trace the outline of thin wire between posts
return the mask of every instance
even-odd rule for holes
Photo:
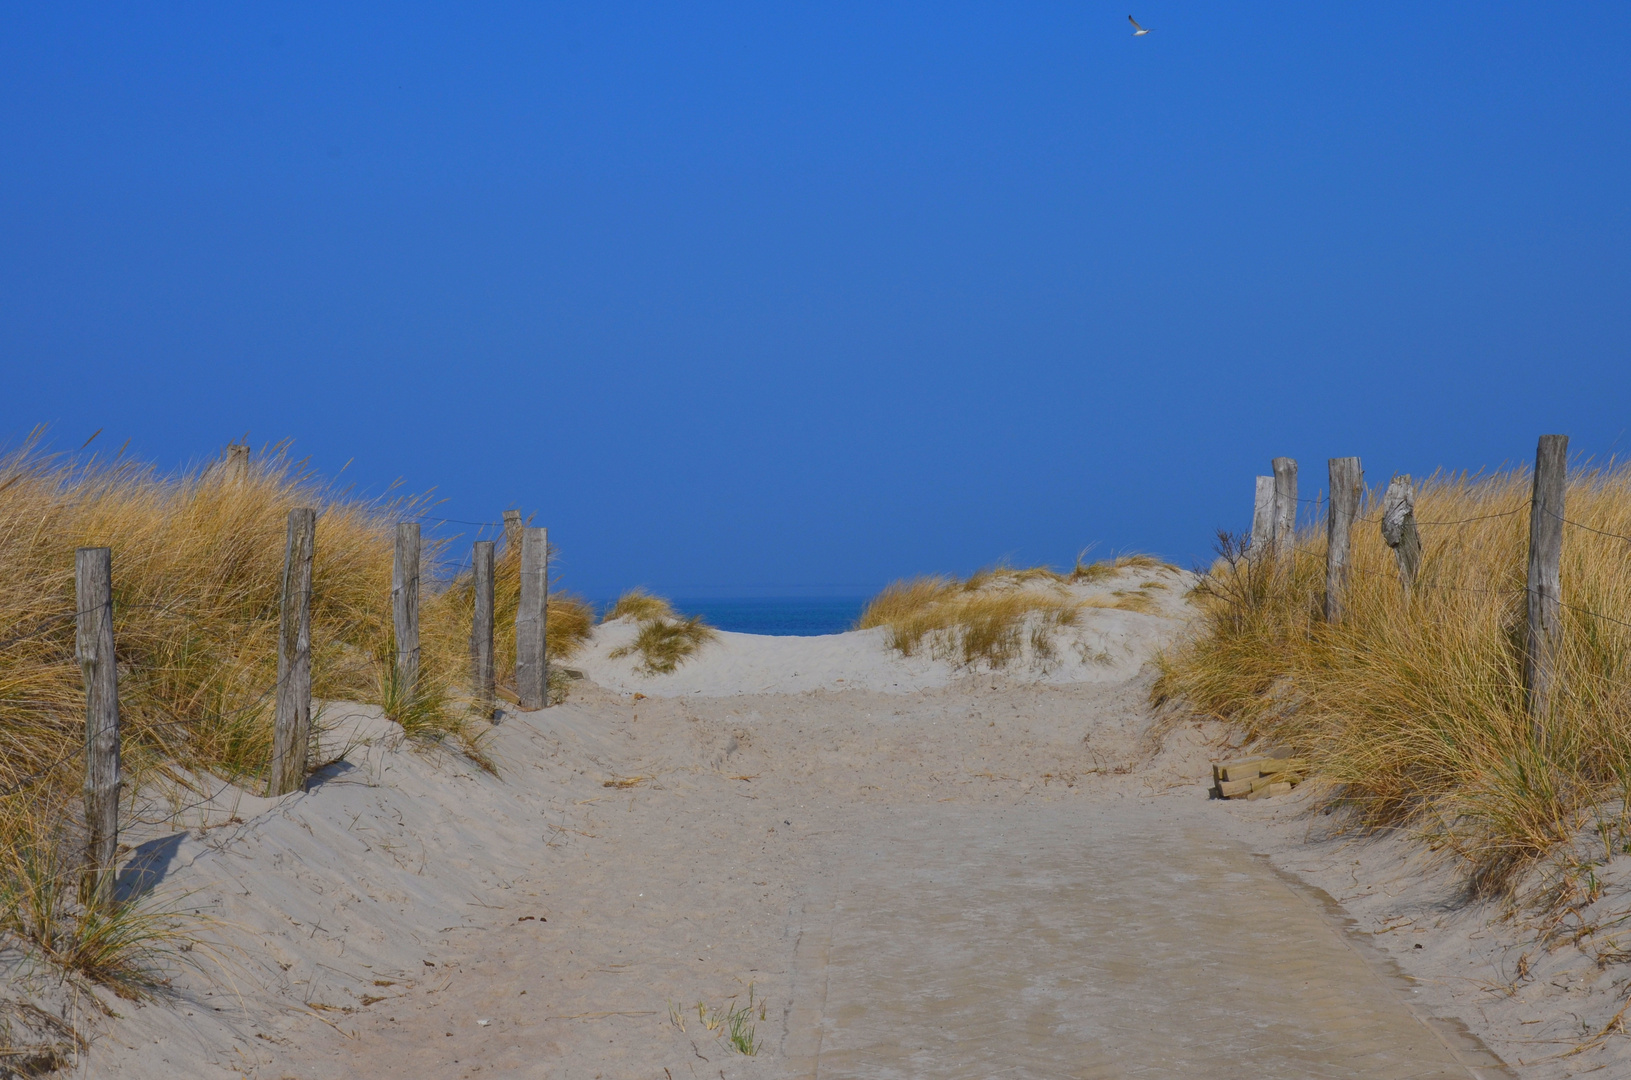
[[[1551,511],[1546,511],[1549,515],[1573,527],[1607,537],[1617,539],[1631,543],[1631,537],[1609,531],[1596,528],[1573,520]]]
[[[482,527],[503,528],[504,522],[486,522],[470,521],[458,519],[422,516],[411,519],[423,523],[443,524],[452,523]]]

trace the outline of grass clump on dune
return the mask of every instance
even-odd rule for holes
[[[1076,564],[1066,580],[1075,583],[1092,583],[1112,578],[1122,571],[1129,569],[1141,569],[1175,571],[1179,568],[1156,557],[1138,553],[1132,553],[1084,564],[1085,550],[1077,559]]]
[[[636,588],[624,594],[606,614],[605,621],[628,619],[638,624],[639,629],[633,641],[612,651],[610,658],[621,658],[638,654],[642,657],[641,668],[648,674],[671,674],[681,662],[693,655],[704,645],[718,638],[717,631],[703,623],[700,617],[678,618],[668,601]]]
[[[890,584],[866,606],[855,628],[889,627],[889,646],[909,657],[926,648],[931,656],[969,665],[984,661],[993,668],[1000,668],[1019,656],[1027,639],[1039,657],[1052,657],[1052,636],[1059,628],[1074,625],[1083,603],[1064,588],[1062,576],[1045,568],[1014,569],[1001,567],[978,572],[965,581],[943,576],[920,577]]]
[[[984,569],[963,580],[946,576],[926,576],[892,583],[869,602],[855,628],[889,627],[889,645],[908,657],[926,648],[931,656],[969,666],[982,662],[999,669],[1022,655],[1028,642],[1033,657],[1046,661],[1054,657],[1053,639],[1059,629],[1075,625],[1083,608],[1107,608],[1157,614],[1160,609],[1149,589],[1164,587],[1158,582],[1147,582],[1136,590],[1118,591],[1108,596],[1083,595],[1070,588],[1110,580],[1128,569],[1177,570],[1173,566],[1148,555],[1132,554],[1086,565],[1079,556],[1071,573],[1064,574],[1044,566],[1021,568],[1002,566]]]
[[[1353,535],[1352,572],[1340,624],[1323,621],[1325,530],[1305,528],[1276,559],[1246,559],[1238,541],[1223,537],[1220,558],[1194,594],[1203,612],[1203,632],[1165,660],[1156,698],[1181,698],[1198,711],[1241,724],[1250,735],[1292,744],[1314,761],[1334,800],[1350,807],[1360,828],[1416,827],[1464,860],[1470,884],[1479,895],[1508,891],[1523,873],[1601,814],[1622,849],[1631,839],[1631,625],[1631,550],[1621,536],[1631,536],[1631,470],[1621,467],[1573,473],[1567,486],[1567,519],[1587,527],[1565,526],[1562,572],[1563,626],[1556,691],[1546,722],[1537,729],[1525,710],[1522,670],[1530,480],[1523,470],[1484,476],[1436,475],[1420,487],[1415,510],[1424,549],[1416,588],[1407,596],[1374,518],[1381,491],[1372,492]]]

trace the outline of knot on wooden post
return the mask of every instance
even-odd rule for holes
[[[1407,475],[1398,475],[1391,480],[1383,499],[1380,527],[1382,538],[1389,547],[1394,549],[1404,589],[1408,594],[1413,588],[1421,559],[1421,544],[1413,512],[1415,495],[1411,478]]]

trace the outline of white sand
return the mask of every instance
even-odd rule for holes
[[[1016,1077],[1075,1074],[1090,1042],[1101,1060],[1168,1061],[1179,1076],[1182,1038],[1150,1047],[1147,1031],[1164,1028],[1220,1041],[1254,1031],[1253,1074],[1307,1076],[1308,1038],[1330,1036],[1328,1076],[1381,1076],[1343,1058],[1362,1035],[1435,1077],[1428,1061],[1467,1049],[1418,1018],[1454,1017],[1514,1064],[1568,1048],[1526,1041],[1608,1021],[1622,999],[1608,989],[1619,968],[1552,985],[1582,959],[1573,948],[1532,952],[1531,975],[1506,996],[1523,928],[1489,925],[1493,910],[1447,903],[1445,875],[1415,875],[1403,843],[1312,842],[1297,799],[1249,804],[1205,802],[1205,768],[1219,729],[1185,723],[1157,746],[1146,703],[1152,650],[1182,631],[1182,620],[1097,610],[1078,631],[1089,658],[998,672],[960,673],[945,661],[897,658],[874,632],[795,640],[728,635],[669,677],[646,677],[606,657],[627,630],[611,626],[574,662],[586,674],[564,706],[506,718],[491,733],[497,778],[450,754],[412,750],[372,708],[331,706],[332,740],[364,740],[308,793],[264,801],[223,790],[178,833],[151,800],[128,838],[154,857],[158,896],[210,917],[167,997],[137,1006],[96,990],[106,1014],[64,992],[46,972],[10,965],[9,990],[72,1013],[95,1037],[79,1074],[172,1080],[176,1077],[778,1077],[790,1075],[926,1075],[908,1062],[955,1061],[932,1075],[983,1075],[980,1054],[1000,1052]],[[1194,1013],[1211,977],[1200,967],[1170,1002],[1137,966],[1046,944],[1079,913],[1159,929],[1164,908],[1180,936],[1158,948],[1180,958],[1197,943],[1175,902],[1208,885],[1225,855],[1234,892],[1283,888],[1257,851],[1337,896],[1418,986],[1403,986],[1389,961],[1367,959],[1381,981],[1347,1004],[1343,985],[1281,994],[1271,967]],[[698,1020],[696,1005],[746,1004],[749,986],[765,1017],[754,1022],[761,1053],[744,1058]],[[1590,1053],[1521,1066],[1521,1076],[1631,1075],[1625,1038]],[[902,929],[879,939],[879,958],[920,925],[929,936],[870,976],[868,954],[838,947],[878,915]],[[957,1042],[896,1054],[876,1039],[910,1038],[954,1014]],[[1006,933],[1032,951],[1038,971],[981,967],[1001,959]],[[1277,892],[1283,916],[1342,952],[1341,928],[1318,930]],[[897,1021],[866,993],[907,994],[914,1021]],[[965,874],[975,856],[990,872],[1018,875],[1006,890]],[[1117,1038],[1117,1002],[1135,1002],[1136,1038]],[[1048,869],[1106,859],[1079,884]],[[920,961],[935,986],[888,982]],[[888,869],[923,881],[921,911]],[[1060,989],[1112,979],[1104,999]],[[1101,872],[1123,885],[1124,900],[1090,886]],[[1313,1011],[1264,1028],[1258,1018],[1304,1006]],[[1371,1025],[1318,1027],[1360,1008]],[[1224,901],[1207,915],[1235,940]],[[1098,837],[1070,848],[1077,817]],[[993,952],[957,953],[990,931]],[[1115,979],[1132,979],[1142,997],[1113,994]],[[1624,906],[1623,887],[1599,902]],[[1183,613],[1176,586],[1167,613]]]
[[[728,696],[744,694],[788,694],[816,690],[862,689],[883,692],[908,692],[941,687],[990,670],[982,664],[972,672],[949,659],[936,656],[931,642],[916,655],[904,658],[890,646],[886,627],[817,637],[784,637],[723,633],[671,674],[646,674],[637,654],[613,660],[609,654],[628,645],[639,631],[633,620],[618,620],[601,627],[592,643],[569,663],[604,688],[653,696]],[[1099,607],[1083,607],[1077,625],[1058,630],[1052,657],[1038,658],[1026,638],[1021,656],[1003,670],[1010,680],[1056,684],[1119,682],[1129,679],[1172,632],[1174,619],[1185,615],[1183,594],[1193,583],[1193,575],[1168,569],[1128,571],[1105,583],[1071,586],[1062,592],[1088,602],[1108,603],[1150,581],[1156,584],[1147,590],[1159,613],[1153,614]]]

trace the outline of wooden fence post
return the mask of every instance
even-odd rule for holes
[[[232,483],[241,484],[247,480],[249,472],[249,466],[250,446],[242,444],[229,444],[226,449],[227,455],[225,466],[225,475]]]
[[[547,528],[529,527],[522,530],[520,600],[516,618],[516,687],[520,708],[527,710],[541,709],[547,705],[547,679],[546,632],[548,585]]]
[[[504,554],[506,558],[514,558],[519,555],[523,543],[522,538],[523,521],[520,510],[507,510],[503,512],[505,549]]]
[[[120,723],[111,589],[111,548],[82,547],[76,550],[75,570],[76,602],[76,656],[82,671],[86,700],[86,765],[83,791],[87,838],[80,888],[80,901],[89,907],[111,898],[116,865],[121,766]]]
[[[1395,552],[1404,591],[1407,597],[1411,594],[1419,569],[1422,551],[1420,537],[1414,517],[1414,490],[1410,475],[1400,475],[1392,478],[1383,500],[1380,526],[1382,538]]]
[[[1350,560],[1351,529],[1358,513],[1363,484],[1363,476],[1360,459],[1356,457],[1329,459],[1330,499],[1328,518],[1328,540],[1326,590],[1324,605],[1325,620],[1334,623],[1341,620],[1343,595],[1346,585]]]
[[[491,541],[478,541],[473,544],[474,610],[471,637],[472,683],[476,709],[483,719],[491,720],[495,716],[494,615],[494,586],[495,544]]]
[[[279,796],[300,789],[305,781],[310,737],[311,701],[310,605],[315,534],[315,510],[300,507],[289,512],[284,573],[282,580],[273,753],[268,796]]]
[[[1560,566],[1565,508],[1565,480],[1568,439],[1567,435],[1542,435],[1538,442],[1530,517],[1530,543],[1527,573],[1527,617],[1523,671],[1525,702],[1537,744],[1544,741],[1544,721],[1548,713],[1554,684],[1556,651],[1561,629]]]
[[[396,648],[395,670],[398,692],[410,698],[417,693],[420,660],[419,605],[421,559],[421,525],[416,522],[399,522],[396,529],[391,596]]]
[[[1298,499],[1298,468],[1296,460],[1286,457],[1279,457],[1272,460],[1274,479],[1274,502],[1273,523],[1270,541],[1278,548],[1283,547],[1288,549],[1296,526]]]
[[[1274,499],[1274,489],[1275,479],[1271,476],[1257,476],[1256,484],[1249,552],[1254,557],[1261,556],[1271,543],[1273,535]]]

